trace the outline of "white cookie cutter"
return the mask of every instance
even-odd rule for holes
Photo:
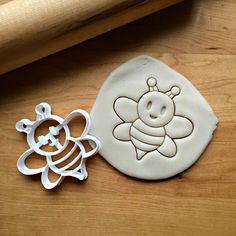
[[[46,189],[51,189],[59,185],[63,180],[65,176],[71,176],[84,181],[88,176],[85,164],[88,157],[92,156],[98,152],[101,146],[100,141],[95,137],[88,134],[91,124],[90,116],[86,111],[79,109],[72,112],[63,120],[61,117],[51,114],[51,108],[49,104],[45,103],[41,103],[34,108],[37,115],[36,121],[31,121],[27,119],[22,119],[16,123],[16,127],[17,131],[27,133],[27,141],[30,148],[20,156],[17,163],[17,167],[20,172],[26,175],[32,175],[42,173],[41,178],[41,182]],[[68,124],[72,119],[79,116],[83,116],[86,122],[85,127],[81,135],[76,138],[70,136],[70,132]],[[43,168],[32,169],[26,166],[25,161],[34,152],[42,156],[45,156],[47,164]],[[48,120],[53,120],[59,123],[58,125],[49,127],[49,132],[47,135],[38,137],[38,141],[35,140],[35,132],[39,125]],[[53,161],[52,157],[59,154],[66,149],[70,141],[74,143],[74,145],[70,151],[58,160]],[[69,163],[62,167],[57,167],[57,165],[65,161],[74,153],[78,147],[80,150],[79,154]],[[49,170],[50,169],[60,176],[55,182],[51,182],[48,176]],[[63,146],[56,137],[63,128],[65,132],[65,141]],[[55,146],[58,150],[50,152],[42,150],[41,147],[48,144],[50,140],[50,146]],[[88,141],[93,143],[93,149],[87,152],[84,147],[82,141]],[[81,161],[79,165],[73,169],[68,169],[70,168],[79,161]]]

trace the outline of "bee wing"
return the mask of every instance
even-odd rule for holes
[[[113,133],[114,137],[121,141],[130,141],[130,129],[132,125],[132,123],[122,123],[118,125],[117,125],[113,131]]]
[[[185,117],[181,116],[174,116],[172,120],[165,126],[166,134],[172,138],[174,139],[179,138],[184,138],[188,136],[192,133],[193,129],[193,125],[192,121]]]
[[[114,103],[114,110],[120,119],[124,121],[124,122],[131,123],[135,121],[138,117],[137,108],[137,102],[127,97],[118,97]]]
[[[76,132],[77,134],[72,136],[77,138],[81,137],[85,137],[88,133],[91,125],[91,120],[89,114],[85,111],[81,109],[77,109],[77,110],[72,111],[64,120],[61,124],[63,126],[68,126],[70,127],[70,132],[73,130],[71,126],[73,121],[73,119],[77,119],[79,118],[83,120],[77,120],[78,124],[82,124],[83,127],[82,132]]]

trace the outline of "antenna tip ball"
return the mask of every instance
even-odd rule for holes
[[[171,89],[171,93],[175,96],[179,94],[180,94],[180,88],[176,86],[173,86]]]
[[[153,87],[156,86],[157,82],[155,78],[154,77],[150,77],[147,82],[147,83],[149,87]]]

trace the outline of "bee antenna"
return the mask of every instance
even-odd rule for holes
[[[149,77],[147,81],[147,84],[149,88],[149,91],[158,91],[156,78],[152,77]]]
[[[172,99],[176,96],[180,94],[181,91],[179,87],[178,86],[174,86],[170,89],[171,90],[165,93]]]

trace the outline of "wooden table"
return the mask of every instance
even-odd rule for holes
[[[2,135],[0,142],[1,149],[0,158],[0,235],[182,235],[236,235],[236,70],[236,0],[199,0],[197,1],[186,1],[175,6],[103,35],[74,47],[2,76],[0,80],[0,128]],[[130,58],[143,54],[147,54],[159,59],[186,76],[200,91],[213,108],[219,120],[219,125],[210,144],[200,159],[193,167],[173,178],[163,181],[146,182],[133,179],[122,174],[113,168],[98,155],[88,161],[89,179],[81,183],[74,179],[68,177],[58,189],[51,191],[45,190],[41,185],[40,176],[29,177],[21,175],[16,169],[16,160],[27,148],[25,136],[15,131],[15,122],[24,117],[35,119],[34,106],[42,101],[50,102],[55,113],[64,117],[72,110],[78,108],[90,110],[101,85],[112,70]]]

